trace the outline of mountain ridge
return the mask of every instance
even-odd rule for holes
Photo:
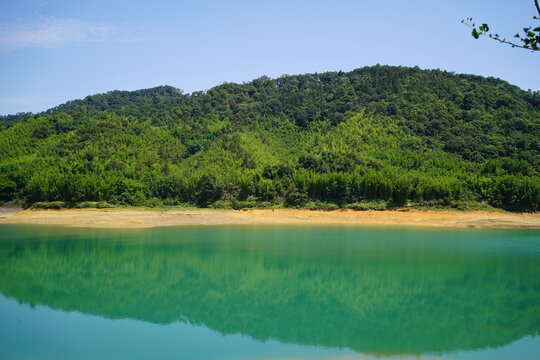
[[[16,116],[20,114],[26,117],[34,116],[42,114],[52,113],[56,111],[60,111],[64,108],[74,103],[87,100],[87,99],[119,94],[128,94],[133,93],[144,94],[150,92],[154,92],[159,94],[160,90],[166,90],[167,93],[174,92],[188,96],[195,94],[205,93],[226,84],[244,85],[249,84],[258,79],[271,77],[264,75],[256,79],[249,81],[240,83],[232,82],[224,82],[224,84],[217,85],[205,90],[194,91],[191,93],[186,93],[180,88],[166,84],[148,88],[144,88],[133,90],[110,90],[105,92],[88,95],[84,98],[80,99],[72,99],[40,112],[20,112],[12,114],[0,115],[0,119],[10,117]],[[479,75],[463,73],[438,69],[421,69],[417,66],[413,67],[381,65],[378,64],[373,66],[366,66],[352,70],[351,72],[377,67],[404,68],[430,72],[435,72],[452,75],[471,81],[486,81],[494,85],[504,85],[514,87],[518,90],[527,92],[530,91],[538,93],[540,90],[535,91],[530,89],[526,90],[522,89],[516,85],[511,84],[510,82],[502,79],[490,76],[486,77]],[[296,75],[299,76],[315,75],[334,73],[348,73],[341,70],[336,71],[330,71],[319,73],[307,73]],[[284,74],[274,80],[295,75]]]

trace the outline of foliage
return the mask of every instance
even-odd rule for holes
[[[477,40],[480,36],[485,36],[495,40],[501,43],[507,44],[516,47],[534,51],[540,51],[540,26],[534,28],[531,26],[523,28],[523,34],[516,33],[513,37],[518,39],[522,43],[521,45],[514,42],[508,41],[503,36],[503,38],[498,34],[493,34],[489,32],[489,25],[485,23],[482,24],[477,28],[472,18],[466,18],[468,19],[460,21],[472,29],[471,35]],[[533,16],[533,20],[540,20],[540,8],[538,0],[534,0],[534,4],[538,13],[539,17]]]
[[[61,209],[67,207],[66,203],[62,201],[54,201],[52,202],[35,202],[32,206],[33,208],[42,209]]]
[[[386,210],[388,207],[387,203],[383,201],[363,201],[361,202],[353,203],[346,206],[348,209],[359,210]]]
[[[223,208],[265,207],[354,208],[398,207],[410,203],[438,207],[459,207],[463,204],[485,204],[513,211],[538,211],[540,202],[540,93],[522,90],[498,79],[405,67],[372,66],[345,72],[283,76],[276,79],[262,77],[245,84],[226,83],[206,91],[187,94],[168,86],[131,92],[115,91],[69,102],[40,114],[24,115],[0,127],[0,201],[20,199],[28,203],[61,201],[68,204],[105,202],[114,205],[137,206],[196,206]]]

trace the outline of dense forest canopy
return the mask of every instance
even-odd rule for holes
[[[346,207],[360,209],[398,206],[447,207],[468,208],[488,205],[514,211],[537,211],[540,206],[540,93],[522,90],[499,79],[416,68],[381,66],[377,65],[344,72],[284,76],[274,79],[264,76],[245,84],[225,83],[209,90],[186,94],[170,86],[134,91],[114,91],[69,102],[39,114],[25,113],[0,117],[0,197],[2,201],[20,199],[29,204],[39,202],[63,202],[68,205],[89,202],[130,205],[189,205],[223,207],[283,206],[315,208]]]

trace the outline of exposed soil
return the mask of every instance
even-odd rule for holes
[[[440,227],[465,228],[540,228],[540,213],[525,214],[476,211],[467,212],[453,211],[422,211],[418,210],[394,211],[358,211],[350,210],[320,211],[285,209],[245,210],[169,210],[119,209],[78,209],[56,210],[22,210],[18,207],[5,204],[0,211],[0,224],[47,224],[74,227],[105,228],[142,228],[162,226],[240,224],[365,224],[406,225]]]

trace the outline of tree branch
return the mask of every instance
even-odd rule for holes
[[[517,33],[513,36],[518,39],[525,45],[520,45],[516,43],[508,41],[504,38],[502,38],[497,34],[490,33],[488,24],[484,23],[480,25],[477,30],[476,24],[472,22],[472,18],[466,18],[468,19],[460,21],[472,29],[471,35],[476,39],[481,35],[485,36],[498,41],[498,42],[516,47],[533,51],[540,51],[540,27],[535,27],[531,26],[523,28],[524,36]],[[533,0],[534,4],[539,16],[539,17],[533,16],[533,19],[540,20],[540,10],[539,0]]]
[[[500,42],[501,43],[507,44],[512,46],[513,47],[521,48],[524,49],[532,51],[540,51],[540,49],[534,49],[530,47],[526,47],[515,43],[510,42],[500,38],[496,35],[494,36],[490,34],[488,34],[482,31],[481,30],[478,34]],[[471,25],[470,23],[463,21],[464,24],[472,29],[475,29],[474,25]],[[537,0],[534,1],[537,2]]]

